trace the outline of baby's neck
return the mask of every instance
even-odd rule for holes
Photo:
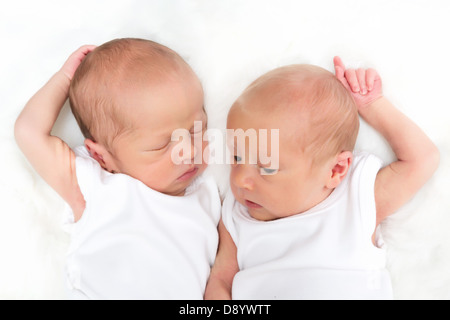
[[[306,212],[315,207],[324,201],[332,194],[335,189],[336,188],[332,189],[325,188],[322,193],[316,197],[316,199],[309,204],[305,209],[298,213],[301,213],[299,214]]]

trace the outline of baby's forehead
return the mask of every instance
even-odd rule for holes
[[[302,140],[303,135],[315,133],[316,127],[311,122],[326,120],[332,113],[326,112],[332,105],[329,100],[332,96],[333,86],[337,85],[334,75],[330,72],[319,67],[308,65],[293,65],[276,69],[265,74],[253,82],[240,96],[230,110],[230,117],[250,119],[255,126],[280,129],[280,140],[293,141]]]
[[[333,76],[330,72],[318,67],[306,65],[294,65],[276,69],[265,74],[250,84],[237,100],[235,105],[248,112],[263,112],[267,114],[282,113],[289,115],[293,113],[297,114],[303,111],[324,95],[324,87],[323,83],[330,82],[330,75]]]
[[[167,47],[158,43],[152,41],[139,39],[117,39],[104,44],[96,49],[88,55],[84,62],[85,67],[86,81],[96,82],[100,81],[113,90],[118,86],[122,86],[127,84],[134,85],[141,83],[153,81],[159,82],[168,78],[166,77],[180,78],[184,75],[194,73],[190,67],[179,54]]]

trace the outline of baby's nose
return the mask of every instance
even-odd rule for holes
[[[193,161],[196,156],[200,154],[198,153],[202,151],[201,150],[197,150],[198,147],[194,145],[194,140],[189,136],[184,139],[183,140],[183,144],[182,149],[183,151],[181,157],[182,155],[181,161],[184,163],[194,163]]]
[[[245,165],[238,165],[232,168],[231,177],[232,182],[236,187],[249,190],[253,190],[255,185],[254,180],[252,177],[251,172],[251,166]]]

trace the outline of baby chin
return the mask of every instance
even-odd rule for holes
[[[197,165],[191,168],[188,168],[184,171],[181,174],[174,182],[174,183],[179,191],[175,193],[180,196],[184,195],[186,188],[198,177],[205,171],[206,167],[206,166],[201,165]]]

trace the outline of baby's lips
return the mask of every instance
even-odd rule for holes
[[[254,202],[247,200],[245,200],[245,203],[248,208],[250,208],[257,209],[262,207],[262,206]]]
[[[187,180],[191,178],[196,175],[198,171],[198,167],[194,167],[192,168],[191,168],[181,175],[181,176],[177,179],[182,181]]]

